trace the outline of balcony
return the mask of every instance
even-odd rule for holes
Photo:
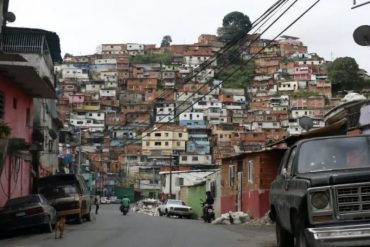
[[[0,41],[0,72],[6,77],[11,78],[11,80],[30,95],[36,98],[56,98],[54,86],[53,62],[61,62],[60,52],[59,37],[54,33],[42,30],[36,29],[19,28],[7,27],[2,34],[2,38]]]

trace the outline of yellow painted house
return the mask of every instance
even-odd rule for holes
[[[144,155],[166,155],[177,154],[183,152],[185,152],[186,148],[186,144],[188,140],[188,136],[187,127],[174,124],[168,124],[164,125],[160,125],[157,127],[155,127],[150,131],[143,132],[142,151]]]

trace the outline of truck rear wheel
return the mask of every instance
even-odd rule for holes
[[[282,227],[278,219],[276,222],[276,231],[277,247],[294,247],[294,237],[287,231]]]

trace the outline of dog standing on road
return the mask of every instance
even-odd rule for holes
[[[59,217],[58,218],[58,219],[55,225],[55,239],[57,239],[57,234],[59,230],[60,235],[59,233],[59,238],[62,238],[64,233],[65,223],[65,217],[63,216]]]

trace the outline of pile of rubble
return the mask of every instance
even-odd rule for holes
[[[258,226],[267,225],[271,225],[272,223],[268,213],[261,218],[257,219],[252,219],[252,218],[248,213],[240,212],[230,212],[228,213],[223,214],[218,218],[216,219],[211,223],[216,224],[236,224],[253,225]]]
[[[213,221],[212,224],[243,224],[246,222],[251,220],[249,214],[242,212],[230,212],[228,213],[222,214],[221,217],[218,218]]]
[[[159,216],[158,211],[159,201],[155,199],[145,199],[137,202],[135,206],[133,207],[133,211],[137,213],[140,213],[152,216]]]
[[[272,223],[272,222],[269,216],[269,213],[268,213],[261,218],[257,219],[252,219],[249,221],[245,222],[246,225],[254,225],[258,226],[267,225],[271,225]]]

